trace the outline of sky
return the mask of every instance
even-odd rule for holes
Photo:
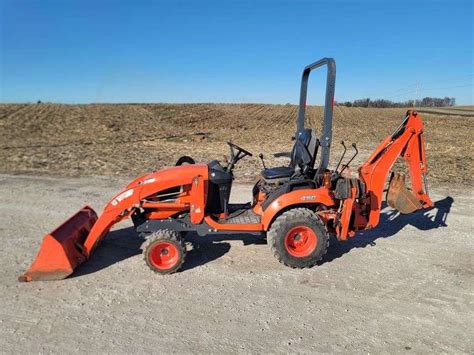
[[[336,100],[341,102],[366,97],[401,101],[429,96],[455,97],[458,104],[473,104],[473,2],[469,0],[421,1],[358,0],[292,1],[201,1],[49,0],[0,0],[0,102],[50,102],[73,103],[110,102],[220,102],[297,103],[302,69],[306,65],[323,57],[334,57],[337,64]],[[324,95],[324,69],[311,75],[307,104],[322,104]]]

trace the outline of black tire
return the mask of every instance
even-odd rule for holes
[[[179,158],[176,163],[175,166],[179,166],[185,164],[195,164],[195,160],[192,158],[188,156],[183,156]]]
[[[143,253],[145,261],[149,268],[155,272],[161,274],[170,274],[179,270],[185,261],[186,249],[184,241],[179,232],[168,230],[160,230],[150,234],[147,239],[143,247]],[[166,265],[161,256],[167,257],[172,252],[172,257],[169,265]],[[161,262],[161,267],[159,266]]]
[[[329,243],[329,237],[324,225],[318,216],[312,211],[306,208],[294,208],[283,213],[275,219],[267,233],[267,242],[277,260],[287,266],[294,268],[308,268],[314,266],[326,254]],[[291,242],[285,241],[291,238],[293,231],[301,229],[311,237],[311,230],[316,237],[316,245],[311,244],[303,245],[308,250],[303,250],[302,255],[295,255],[296,251],[291,248]],[[292,241],[302,237],[296,233]]]

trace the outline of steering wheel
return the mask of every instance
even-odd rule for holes
[[[234,167],[237,162],[246,156],[253,156],[253,154],[246,150],[229,141],[227,143],[230,147],[231,155],[231,159],[228,163],[226,169],[228,172],[232,172]],[[237,154],[234,153],[234,149],[237,150]]]
[[[244,156],[248,156],[252,157],[253,155],[253,154],[246,150],[229,141],[227,143],[231,148],[231,149],[233,148],[240,152],[244,153]],[[243,156],[242,157],[243,159]]]

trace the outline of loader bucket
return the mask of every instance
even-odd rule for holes
[[[43,280],[58,280],[63,279],[73,273],[74,268],[86,260],[86,256],[83,250],[83,245],[92,227],[97,220],[97,215],[91,207],[85,206],[51,233],[45,235],[37,255],[31,266],[24,274],[19,277],[19,281],[25,282]]]
[[[405,175],[398,172],[392,175],[389,185],[386,198],[388,205],[397,210],[403,214],[413,213],[414,211],[422,208],[422,204],[420,202],[406,186],[405,183]]]

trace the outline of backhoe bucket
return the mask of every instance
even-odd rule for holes
[[[85,206],[51,233],[45,235],[36,258],[30,267],[24,274],[19,277],[19,281],[25,282],[43,280],[58,280],[63,279],[72,274],[74,269],[86,259],[86,255],[83,250],[84,243],[92,227],[97,220],[97,214],[91,207]]]
[[[420,202],[406,186],[405,183],[405,175],[397,172],[392,177],[390,181],[388,190],[386,198],[388,205],[397,210],[402,214],[406,214],[411,213],[417,210],[422,208],[422,204]]]

